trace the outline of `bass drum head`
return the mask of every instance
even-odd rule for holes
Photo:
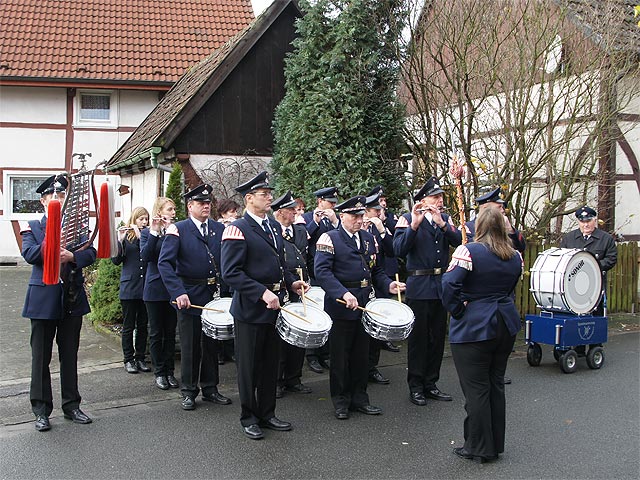
[[[577,314],[586,314],[592,312],[599,304],[602,292],[602,274],[597,259],[591,254],[585,251],[579,251],[571,257],[567,265],[565,272],[564,292],[565,296],[565,300],[571,311]]]

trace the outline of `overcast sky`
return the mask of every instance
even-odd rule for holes
[[[272,0],[251,0],[254,12],[256,17],[270,5],[274,1]]]

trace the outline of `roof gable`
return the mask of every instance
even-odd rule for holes
[[[0,44],[2,48],[0,75],[3,80],[29,79],[172,83],[178,80],[186,68],[194,64],[246,27],[254,18],[250,0],[1,0],[0,5]]]
[[[187,71],[163,98],[136,130],[107,163],[107,169],[112,170],[118,169],[138,160],[152,150],[158,152],[160,148],[171,144],[225,80],[228,76],[286,8],[290,5],[301,15],[300,10],[294,0],[275,0],[256,20],[224,45],[199,63]]]

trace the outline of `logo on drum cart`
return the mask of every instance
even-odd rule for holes
[[[578,330],[578,334],[581,339],[586,341],[591,339],[594,333],[595,329],[595,322],[579,322],[577,330]]]

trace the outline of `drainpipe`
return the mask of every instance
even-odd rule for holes
[[[164,165],[159,165],[158,163],[157,156],[160,150],[162,150],[158,147],[155,147],[151,150],[150,157],[150,163],[152,167],[152,168],[160,170],[166,172],[170,173],[174,170],[172,168]],[[158,151],[155,150],[157,149]]]

